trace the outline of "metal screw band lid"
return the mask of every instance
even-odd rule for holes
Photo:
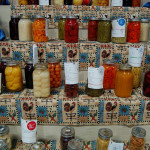
[[[56,63],[60,62],[59,59],[55,58],[49,58],[48,61],[48,63]]]
[[[120,70],[128,70],[128,71],[132,69],[132,66],[128,64],[121,64],[120,66]]]
[[[66,137],[70,137],[75,136],[75,131],[73,127],[65,127],[61,129],[61,136]]]
[[[91,17],[87,20],[92,20],[95,21],[93,20],[97,21],[99,20],[99,19],[95,17]]]
[[[6,65],[11,66],[18,65],[18,62],[14,60],[10,61],[9,60],[6,64]]]
[[[102,139],[110,139],[113,135],[113,133],[111,129],[105,128],[101,128],[100,130],[99,128],[98,136]]]
[[[11,15],[11,18],[20,18],[22,16],[18,15]]]
[[[146,130],[144,128],[140,127],[133,127],[132,131],[132,135],[139,138],[144,138],[146,135]]]
[[[72,19],[78,19],[78,16],[70,15],[71,16],[67,16],[67,18]]]
[[[103,62],[105,64],[115,64],[115,60],[111,59],[104,59]]]
[[[27,59],[26,62],[26,64],[33,64],[33,59]]]
[[[0,125],[0,136],[1,136],[5,135],[9,133],[9,127],[6,125]]]

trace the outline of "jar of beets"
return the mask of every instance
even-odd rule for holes
[[[143,89],[143,95],[147,97],[150,97],[150,70],[148,70],[145,74],[144,78]],[[149,67],[149,69],[150,69],[150,68]]]

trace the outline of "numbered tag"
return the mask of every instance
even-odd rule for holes
[[[109,147],[108,145],[108,150],[123,150],[124,146],[124,143],[117,142],[119,143],[112,141],[110,138]]]

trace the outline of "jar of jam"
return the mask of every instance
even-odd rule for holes
[[[132,67],[130,65],[126,64],[123,64],[119,67],[121,68],[117,71],[115,85],[115,92],[116,96],[126,98],[126,97],[130,97],[132,92],[133,84],[133,79],[134,77],[132,71],[131,72]]]
[[[28,5],[39,5],[39,0],[28,0]]]
[[[69,141],[68,144],[68,150],[83,150],[84,147],[83,142],[82,140],[78,139],[73,139]]]
[[[0,140],[0,150],[9,150],[8,145],[6,141],[7,140]]]
[[[109,143],[110,139],[113,135],[113,133],[111,129],[105,128],[101,128],[98,133],[97,146],[97,150],[108,150]]]
[[[25,72],[26,86],[27,88],[32,89],[33,89],[33,69],[34,71],[33,60],[31,59],[27,59],[26,63]]]
[[[123,0],[123,6],[126,7],[132,7],[132,0]]]
[[[132,7],[140,7],[141,3],[141,0],[132,0]]]
[[[65,127],[61,129],[61,135],[60,140],[61,146],[61,150],[67,150],[68,142],[73,139],[75,138],[75,131],[73,127]]]
[[[6,125],[0,125],[0,141],[3,140],[5,140],[8,145],[8,148],[11,149],[12,145],[12,143],[9,132],[9,127]],[[0,143],[0,145],[1,145],[1,144]]]
[[[144,139],[146,135],[146,130],[144,128],[140,127],[134,127],[132,130],[132,135],[130,141],[130,150],[143,150],[144,149],[145,141]]]
[[[77,19],[79,17],[75,16],[71,16],[73,15],[69,16],[68,16],[66,21],[65,24],[65,42],[68,43],[78,43],[78,37],[79,27]]]
[[[82,5],[83,1],[84,0],[73,0],[73,5],[79,6]],[[87,0],[89,1],[91,0]]]
[[[117,68],[115,64],[115,61],[111,59],[105,59],[103,63],[103,66],[105,70],[104,73],[104,78],[103,85],[104,89],[114,89],[115,87],[115,82],[117,70]]]
[[[14,61],[11,61],[7,62],[7,66],[5,70],[5,71],[6,87],[8,91],[15,92],[21,91],[23,88],[22,72],[22,71],[17,62],[13,60]]]
[[[73,0],[64,0],[64,5],[73,5]]]
[[[98,6],[109,6],[109,0],[98,0]]]
[[[88,40],[91,41],[97,41],[98,25],[98,19],[96,17],[92,17],[89,19],[88,28]]]
[[[61,86],[61,68],[60,61],[58,59],[52,58],[48,60],[48,66],[50,74],[50,87],[53,88],[57,88]]]
[[[29,150],[46,150],[45,145],[43,142],[35,142],[37,143],[33,143],[30,148]]]
[[[47,42],[48,40],[47,24],[47,23],[44,17],[40,16],[41,15],[36,15],[35,17],[35,21],[33,23],[33,38],[34,42]]]
[[[150,97],[150,70],[148,70],[145,74],[144,78],[143,87],[143,95],[147,97]],[[150,68],[149,67],[149,69],[150,69]]]
[[[47,64],[41,64],[37,63],[36,65],[35,63],[33,74],[33,82],[34,96],[37,97],[48,97],[50,94],[50,76]]]
[[[19,5],[28,5],[28,0],[18,0]]]
[[[138,43],[140,39],[140,23],[139,19],[130,19],[128,24],[127,31],[127,42],[136,43]]]

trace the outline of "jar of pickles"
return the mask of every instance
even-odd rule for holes
[[[115,85],[115,92],[116,96],[124,98],[129,97],[131,96],[133,85],[133,79],[134,77],[132,71],[131,72],[132,67],[130,65],[126,64],[123,64],[119,67],[121,68],[117,71]]]
[[[66,21],[65,24],[65,42],[68,43],[78,43],[78,37],[79,27],[77,19],[79,17],[75,16],[71,16],[73,15],[69,16],[68,16]]]
[[[103,63],[103,66],[105,70],[104,73],[104,78],[103,85],[104,89],[114,89],[115,87],[115,82],[117,70],[117,68],[115,64],[115,61],[111,59],[105,59]]]
[[[46,150],[45,145],[43,142],[35,142],[37,143],[33,143],[30,148],[29,150]]]
[[[132,6],[135,7],[140,7],[141,3],[141,0],[132,0]]]
[[[22,71],[17,62],[13,60],[14,61],[9,61],[7,62],[7,66],[5,70],[5,71],[6,87],[8,91],[15,92],[21,91],[23,88],[22,72]]]
[[[4,140],[0,140],[0,150],[9,150],[7,142]]]
[[[73,5],[77,5],[78,6],[82,5],[83,1],[84,0],[73,0]],[[88,0],[88,1],[89,1],[90,0]]]
[[[68,149],[66,150],[83,150],[84,147],[83,142],[82,140],[78,139],[73,139],[69,141],[68,144]]]
[[[37,63],[36,65],[35,63],[33,74],[33,82],[34,96],[37,97],[48,97],[50,94],[50,76],[47,64],[41,64]]]
[[[18,0],[19,5],[28,5],[28,0]]]
[[[36,14],[35,19],[33,23],[33,38],[34,42],[47,42],[48,40],[47,24],[47,23],[44,17],[39,15],[37,15]]]
[[[28,5],[39,5],[39,0],[28,0]]]
[[[123,0],[123,6],[126,7],[132,7],[132,0]]]
[[[61,86],[61,68],[60,61],[58,59],[52,58],[48,60],[48,66],[50,74],[50,87],[53,88],[57,88]]]
[[[111,41],[111,29],[112,27],[111,22],[109,18],[103,18],[102,20],[101,18],[98,24],[98,36],[97,41],[104,43],[112,42]]]
[[[68,142],[73,139],[75,138],[75,131],[73,127],[64,127],[63,129],[62,127],[60,140],[61,146],[61,150],[67,150]]]
[[[109,0],[98,0],[98,6],[109,6]]]
[[[101,128],[98,133],[97,146],[96,150],[108,150],[109,143],[110,139],[113,135],[113,133],[111,129],[105,128]]]
[[[148,70],[145,74],[144,78],[143,87],[143,95],[147,97],[150,97],[150,70]],[[149,69],[150,69],[150,68],[149,67]]]
[[[143,150],[144,148],[145,140],[144,139],[146,135],[146,130],[144,128],[140,127],[134,127],[132,130],[132,135],[130,141],[130,150]]]
[[[127,42],[136,43],[138,43],[140,39],[140,23],[139,19],[130,19],[128,24],[127,31]]]
[[[53,1],[54,5],[64,5],[64,0],[55,0]],[[71,0],[71,1],[72,1],[73,0]]]

